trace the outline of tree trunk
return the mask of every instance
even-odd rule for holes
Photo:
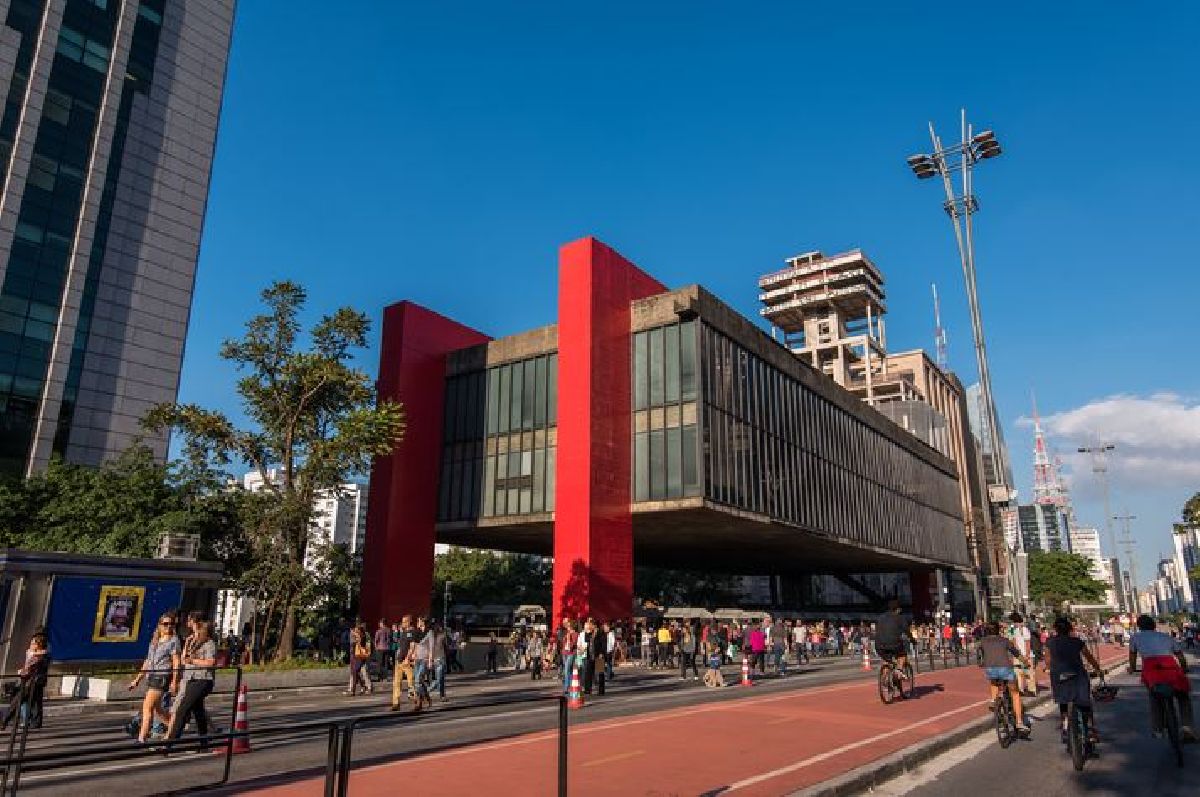
[[[270,636],[270,629],[273,618],[275,606],[275,601],[271,600],[267,605],[266,611],[264,617],[261,634],[259,638],[258,651],[258,662],[251,663],[261,663],[267,660],[266,649]]]
[[[288,660],[293,656],[297,620],[296,610],[292,596],[288,596],[283,613],[283,624],[278,645],[275,654],[275,660],[280,662]]]

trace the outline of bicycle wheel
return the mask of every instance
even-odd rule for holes
[[[1083,716],[1076,706],[1072,703],[1069,710],[1068,735],[1068,745],[1075,771],[1083,771],[1086,758],[1085,744],[1086,740]]]
[[[904,670],[905,677],[900,681],[899,691],[902,698],[907,699],[911,699],[914,687],[914,669],[911,663],[906,663]]]
[[[1012,743],[1015,733],[1010,704],[1006,695],[1002,694],[996,703],[995,718],[995,724],[998,741],[1002,748],[1006,748]]]
[[[1183,767],[1183,751],[1179,723],[1173,698],[1159,695],[1155,698],[1161,702],[1164,721],[1164,727],[1178,766]]]
[[[878,690],[880,699],[885,705],[893,703],[894,695],[894,686],[892,677],[893,671],[893,667],[889,664],[884,663],[880,668],[878,679]]]

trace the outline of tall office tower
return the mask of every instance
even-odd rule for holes
[[[0,473],[27,474],[43,470],[53,454],[82,464],[97,464],[119,453],[141,435],[163,457],[167,440],[145,435],[139,423],[150,406],[176,398],[232,27],[234,0],[0,0],[0,93],[6,98],[0,135]]]

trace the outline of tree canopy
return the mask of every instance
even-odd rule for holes
[[[520,605],[534,604],[550,608],[552,567],[549,559],[526,554],[502,553],[454,546],[435,557],[433,593],[430,606],[438,607],[442,606],[445,581],[451,581],[451,603]]]
[[[276,658],[290,658],[295,637],[297,606],[316,576],[305,565],[315,496],[334,489],[354,475],[368,472],[373,457],[388,455],[403,436],[406,422],[402,406],[393,402],[378,402],[372,377],[352,364],[353,353],[366,347],[370,323],[365,314],[344,306],[321,319],[302,335],[301,317],[308,297],[301,286],[287,281],[274,283],[260,294],[267,311],[250,319],[241,338],[224,342],[220,356],[242,371],[236,390],[249,425],[241,429],[222,412],[190,404],[161,405],[150,412],[144,423],[153,430],[175,429],[183,435],[185,460],[196,469],[244,462],[262,476],[263,489],[243,520],[256,555],[252,578],[267,603],[264,624],[281,621]]]
[[[170,532],[200,535],[202,557],[226,562],[228,573],[235,578],[245,562],[236,495],[208,490],[189,469],[158,463],[149,448],[138,444],[97,469],[53,459],[45,472],[25,479],[0,482],[0,546],[86,554],[152,557],[162,534]]]
[[[1051,604],[1059,604],[1065,601],[1094,603],[1103,599],[1108,586],[1091,576],[1089,559],[1079,555],[1065,552],[1032,551],[1028,559],[1029,591],[1031,598]]]

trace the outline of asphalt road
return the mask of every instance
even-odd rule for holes
[[[383,726],[362,726],[353,737],[354,766],[369,765],[415,754],[557,727],[557,681],[531,682],[525,674],[505,674],[492,679],[464,675],[448,681],[449,704],[435,704],[435,710]],[[220,778],[225,757],[189,752],[169,756],[136,751],[133,758],[115,761],[115,755],[128,755],[134,746],[120,730],[129,712],[51,717],[43,730],[31,733],[28,755],[63,750],[104,749],[91,762],[53,771],[40,771],[30,764],[21,778],[21,794],[117,795],[131,797],[201,787]],[[302,726],[385,711],[390,696],[377,689],[371,697],[348,698],[336,690],[316,689],[269,698],[262,693],[250,695],[250,712],[253,753],[234,756],[230,786],[212,793],[236,794],[248,787],[323,773],[328,749],[328,731],[319,728],[305,730]],[[734,687],[714,691],[673,674],[634,667],[620,669],[606,697],[592,699],[586,709],[570,714],[574,724],[745,696],[747,691]],[[849,658],[819,660],[782,679],[764,678],[753,693],[801,688],[876,676],[859,671],[860,661]],[[229,725],[230,700],[228,695],[211,699],[211,709],[222,727]],[[735,683],[739,675],[735,667],[725,669],[726,681]],[[490,701],[518,701],[498,706],[480,705]]]
[[[1097,720],[1102,739],[1098,758],[1088,761],[1082,773],[1074,770],[1068,753],[1059,736],[1057,705],[1045,705],[1035,710],[1032,738],[1001,750],[992,730],[929,762],[910,774],[894,780],[873,791],[874,797],[899,797],[906,794],[922,797],[1011,797],[1015,795],[1113,797],[1192,797],[1200,793],[1200,744],[1185,745],[1185,768],[1178,768],[1166,741],[1150,736],[1147,698],[1135,675],[1127,675],[1122,667],[1108,682],[1122,686],[1115,702],[1097,705]],[[1200,694],[1199,660],[1193,657],[1190,677],[1193,695]]]

